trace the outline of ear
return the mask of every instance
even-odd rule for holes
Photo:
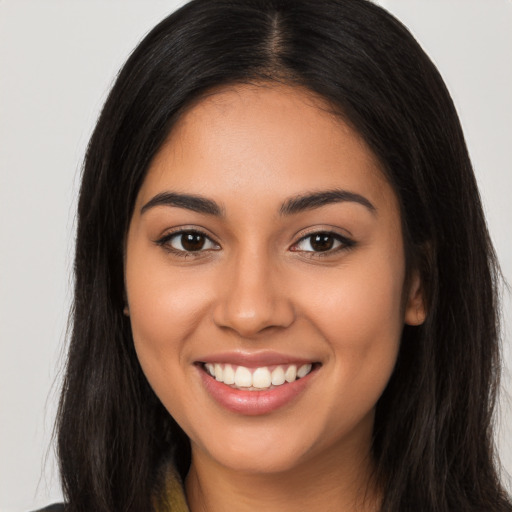
[[[426,316],[426,309],[424,293],[420,276],[419,271],[414,271],[409,283],[409,287],[406,305],[404,315],[404,323],[415,327],[424,323]]]
[[[130,316],[130,313],[128,305],[125,305],[123,311],[124,315],[128,317]]]

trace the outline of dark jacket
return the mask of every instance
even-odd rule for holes
[[[64,504],[53,504],[41,509],[33,512],[65,512],[65,508]]]

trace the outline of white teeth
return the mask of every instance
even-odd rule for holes
[[[303,364],[297,371],[297,378],[301,378],[305,376],[311,371],[312,367],[312,365],[310,364]]]
[[[286,371],[285,374],[285,380],[290,383],[296,380],[296,371],[297,369],[295,365],[290,365]]]
[[[262,367],[249,369],[243,366],[237,366],[233,367],[231,364],[215,363],[207,363],[203,365],[207,373],[218,381],[236,388],[243,388],[249,390],[261,390],[282,385],[287,382],[291,383],[298,379],[303,378],[312,371],[312,364],[308,363],[301,365],[298,369],[296,364],[276,366],[271,372],[268,367]]]
[[[235,380],[234,384],[238,387],[252,387],[252,376],[250,370],[244,367],[239,366],[235,373]]]
[[[231,365],[227,364],[224,368],[223,375],[223,382],[226,384],[231,385],[235,383],[235,372]]]
[[[223,370],[221,365],[219,364],[215,364],[214,369],[215,375],[215,379],[218,381],[223,381]]]
[[[265,367],[261,368],[257,368],[252,375],[252,386],[260,389],[264,388],[268,388],[272,384],[270,371]]]
[[[272,372],[271,377],[271,383],[276,386],[284,384],[285,380],[285,374],[284,370],[281,366],[277,366]]]

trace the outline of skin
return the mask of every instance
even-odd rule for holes
[[[359,135],[338,117],[331,114],[319,98],[297,87],[264,84],[224,87],[198,102],[183,115],[152,163],[138,195],[127,238],[125,269],[126,290],[135,346],[142,368],[155,392],[192,441],[192,465],[185,485],[191,511],[376,510],[380,494],[371,481],[371,440],[375,406],[393,371],[404,323],[419,325],[425,316],[419,278],[414,274],[405,290],[405,261],[399,209],[395,193],[383,176],[378,162]],[[235,413],[220,406],[205,390],[197,363],[207,354],[237,351],[252,353],[267,349],[319,363],[319,367],[302,393],[277,411],[256,416]],[[352,201],[340,201],[286,215],[279,212],[289,199],[314,192],[341,189],[364,197],[374,208]],[[141,209],[157,195],[165,192],[188,193],[215,201],[223,211],[220,216],[162,204]],[[177,234],[163,244],[155,242],[181,229],[196,229],[208,235],[202,251],[176,252],[182,239]],[[313,251],[309,234],[327,231],[354,241],[351,246],[335,241],[332,251]]]

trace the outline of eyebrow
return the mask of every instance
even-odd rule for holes
[[[332,190],[321,191],[304,194],[294,197],[286,201],[282,206],[280,210],[280,215],[290,215],[313,209],[319,208],[326,205],[344,202],[352,202],[357,203],[365,207],[374,215],[376,211],[375,206],[366,198],[359,194],[340,189],[334,189]]]
[[[352,202],[360,204],[365,207],[373,214],[376,212],[375,206],[367,199],[362,195],[344,190],[338,189],[307,193],[296,196],[285,201],[280,208],[280,215],[291,215],[332,204],[343,202]],[[168,206],[182,208],[204,214],[216,216],[222,216],[224,212],[223,208],[214,201],[204,197],[195,195],[172,192],[163,192],[156,195],[141,208],[141,216],[148,210],[157,206]]]
[[[163,192],[156,195],[141,208],[141,215],[151,208],[158,206],[168,206],[182,208],[204,214],[216,216],[223,216],[223,210],[215,201],[199,196],[194,195],[170,192]]]

